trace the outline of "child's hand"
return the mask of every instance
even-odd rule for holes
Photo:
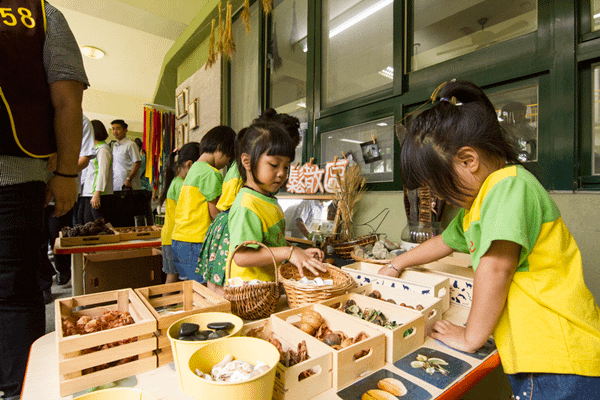
[[[456,325],[446,320],[436,321],[429,336],[440,341],[449,346],[460,351],[474,353],[477,349],[469,345],[465,337],[466,328],[461,326]]]
[[[392,277],[396,278],[397,277],[401,274],[393,268],[391,268],[389,264],[382,267],[378,270],[378,274],[381,275]]]
[[[297,267],[302,278],[304,275],[303,269],[307,269],[317,276],[319,275],[319,271],[326,272],[327,270],[321,261],[323,254],[321,250],[315,248],[305,249],[295,248],[289,261]]]

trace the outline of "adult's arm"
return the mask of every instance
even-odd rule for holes
[[[83,156],[78,158],[78,172],[79,172],[86,168],[88,165],[91,158],[90,156]]]
[[[137,174],[140,169],[141,163],[141,161],[134,162],[134,163],[131,171],[126,178],[123,184],[123,186],[131,188],[132,186],[132,181]]]
[[[78,171],[78,157],[81,145],[82,133],[82,99],[84,84],[77,81],[67,80],[54,82],[49,85],[51,100],[54,110],[54,126],[57,149],[57,158],[56,171],[62,174],[76,175]],[[46,205],[53,197],[55,201],[55,209],[53,216],[57,217],[63,215],[73,207],[77,196],[76,179],[55,175],[46,186]]]

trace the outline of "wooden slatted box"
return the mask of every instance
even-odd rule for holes
[[[157,330],[156,334],[158,341],[157,347],[158,365],[161,366],[173,362],[173,355],[167,332],[170,325],[182,318],[195,314],[205,312],[231,312],[231,303],[194,280],[187,280],[179,282],[135,289],[135,291],[157,321]]]
[[[287,368],[282,364],[278,362],[273,395],[273,400],[299,400],[312,398],[332,388],[332,349],[324,343],[316,340],[306,340],[303,332],[278,318],[268,318],[246,324],[242,329],[242,335],[246,335],[250,330],[261,330],[257,336],[266,340],[273,333],[274,337],[280,341],[284,351],[291,349],[297,352],[298,344],[305,340],[309,359]],[[299,375],[306,370],[313,370],[315,374],[299,381]]]
[[[55,322],[57,342],[60,396],[64,396],[156,368],[157,360],[155,353],[157,340],[154,334],[156,327],[156,320],[132,289],[112,291],[55,300]],[[92,318],[101,316],[105,311],[128,311],[135,322],[132,324],[82,335],[63,336],[62,318],[87,316]],[[137,360],[89,373],[83,374],[84,370],[127,358],[137,356]],[[137,341],[84,354],[84,350],[116,342],[136,337]]]

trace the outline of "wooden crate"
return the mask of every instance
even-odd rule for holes
[[[55,323],[57,339],[60,396],[64,396],[156,368],[157,360],[155,352],[157,341],[153,333],[156,329],[156,320],[132,289],[113,291],[55,300]],[[128,311],[135,322],[129,325],[83,335],[73,335],[65,337],[62,330],[62,319],[71,316],[78,318],[82,316],[99,317],[106,311]],[[138,355],[138,360],[83,375],[82,370],[126,358]],[[82,350],[136,337],[138,341],[84,354]]]
[[[157,332],[155,332],[158,342],[157,348],[158,364],[160,366],[173,362],[173,356],[167,332],[170,325],[183,318],[195,314],[205,312],[231,312],[231,303],[196,281],[188,280],[179,282],[135,289],[141,300],[150,311],[157,322]]]
[[[284,351],[291,349],[296,351],[299,344],[305,339],[309,358],[308,360],[287,368],[282,364],[278,362],[275,378],[275,385],[273,395],[273,400],[295,400],[310,399],[332,388],[332,349],[322,342],[315,340],[307,340],[303,332],[278,318],[268,318],[243,325],[241,334],[245,335],[252,329],[262,329],[258,336],[265,340],[273,333],[275,338],[281,342]],[[313,370],[316,374],[299,381],[299,375],[306,370]]]
[[[359,285],[364,285],[370,283],[392,287],[397,287],[405,290],[427,295],[434,296],[442,299],[442,311],[445,312],[449,309],[449,279],[439,275],[421,272],[414,269],[404,270],[398,278],[394,278],[376,274],[382,266],[377,264],[362,262],[355,262],[341,268],[348,273],[356,280]]]
[[[424,272],[429,272],[449,278],[450,286],[450,302],[464,308],[470,309],[472,303],[473,291],[474,271],[469,266],[471,262],[460,258],[456,257],[446,257],[436,262],[423,265]]]
[[[161,236],[161,227],[155,226],[145,226],[143,227],[127,227],[113,228],[119,235],[121,241],[135,240],[139,239],[160,238]],[[137,231],[130,232],[128,231],[134,229],[142,229],[142,231],[136,232]]]
[[[355,289],[353,292],[364,295],[368,295],[375,290],[380,292],[383,300],[393,299],[398,306],[403,303],[414,308],[418,305],[425,307],[419,312],[423,315],[425,325],[425,330],[427,335],[435,322],[441,320],[443,315],[442,306],[442,299],[400,289],[396,287],[394,288],[382,285],[366,284]]]
[[[296,327],[307,341],[320,341],[299,329],[301,316],[305,310],[313,310],[319,313],[332,331],[341,330],[350,337],[354,337],[362,331],[368,334],[369,338],[365,339],[346,348],[339,350],[332,349],[333,381],[333,388],[339,390],[372,373],[381,368],[385,365],[385,343],[386,339],[384,334],[365,324],[358,323],[356,318],[339,312],[321,304],[312,304],[306,306],[273,314],[273,318],[278,318]],[[356,360],[353,355],[362,350],[370,350],[367,355]]]
[[[118,232],[115,231],[113,227],[108,224],[106,225],[113,230],[114,234],[110,234],[90,236],[63,237],[62,232],[59,232],[59,243],[61,247],[67,247],[99,244],[116,243],[121,240]]]
[[[422,314],[418,311],[395,305],[355,293],[351,293],[320,302],[322,304],[329,307],[345,303],[349,300],[353,300],[360,309],[364,311],[366,308],[373,309],[380,311],[390,320],[395,322],[400,325],[392,330],[379,325],[366,321],[355,316],[350,315],[358,324],[366,324],[382,333],[386,336],[386,362],[393,363],[416,349],[423,344],[425,337],[424,319]],[[344,311],[336,310],[334,311],[347,315]],[[408,333],[411,328],[412,332]]]

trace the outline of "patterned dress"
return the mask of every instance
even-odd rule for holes
[[[230,246],[228,222],[229,214],[229,210],[218,214],[209,227],[206,236],[203,247],[198,258],[198,264],[195,272],[203,277],[205,282],[209,281],[219,286],[223,286],[225,278],[225,270]]]

